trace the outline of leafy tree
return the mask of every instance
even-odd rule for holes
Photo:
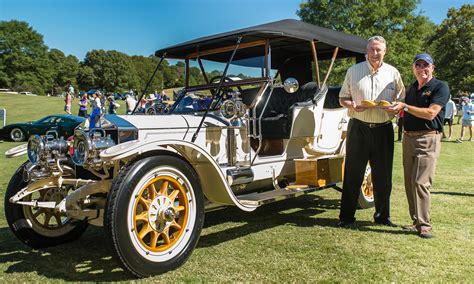
[[[171,65],[163,71],[164,80],[164,84],[165,88],[171,88],[175,87],[184,86],[184,79],[179,70],[178,66],[174,65]]]
[[[190,76],[189,82],[190,86],[204,84],[205,82],[204,78],[201,72],[200,68],[196,67],[193,67],[189,68],[189,78]]]
[[[51,49],[48,54],[51,64],[52,80],[53,84],[52,88],[54,93],[58,92],[62,92],[68,81],[69,81],[75,86],[77,86],[77,80],[79,68],[79,60],[75,56],[71,55],[66,57],[63,52],[57,49]]]
[[[447,17],[436,30],[435,34],[429,39],[427,45],[432,53],[435,61],[437,77],[448,82],[451,90],[452,94],[456,94],[460,91],[467,91],[472,92],[474,87],[474,62],[473,58],[474,42],[474,5],[465,4],[460,9],[450,8],[447,14]]]
[[[382,35],[388,42],[388,52],[385,61],[395,66],[401,72],[406,84],[412,79],[411,68],[411,61],[416,52],[423,49],[424,40],[429,37],[434,29],[434,24],[425,17],[414,13],[419,0],[396,0],[390,1],[386,0],[380,1],[376,4],[370,0],[352,1],[349,6],[347,1],[335,0],[311,0],[301,4],[297,14],[305,21],[320,26],[367,38],[374,35]],[[330,84],[341,84],[346,70],[352,62],[342,59],[334,68],[333,75],[330,79]],[[321,65],[323,73],[327,70],[328,63]]]
[[[52,77],[47,50],[48,48],[43,41],[43,36],[34,30],[25,22],[13,20],[11,21],[0,21],[0,86],[23,91],[32,91],[43,95],[52,84]]]
[[[91,89],[96,88],[96,81],[97,79],[95,74],[94,73],[94,69],[91,67],[81,64],[80,69],[79,67],[77,78],[78,86],[79,90],[87,90]]]
[[[131,61],[134,68],[134,75],[136,78],[135,83],[132,88],[138,90],[139,92],[143,91],[145,87],[153,73],[159,61],[159,58],[152,56],[147,57],[141,56],[132,56]],[[168,67],[168,63],[165,59],[161,65],[149,87],[147,92],[151,92],[157,90],[161,91],[164,87],[163,78],[163,71]]]
[[[93,70],[95,87],[111,92],[121,91],[124,88],[129,88],[135,84],[136,84],[133,74],[134,68],[126,54],[116,51],[92,50],[86,54],[83,65],[89,67]]]

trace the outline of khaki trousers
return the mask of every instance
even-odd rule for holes
[[[431,200],[430,193],[435,171],[437,158],[439,157],[441,145],[441,133],[416,136],[403,135],[403,160],[405,187],[409,208],[409,213],[414,223],[419,231],[424,230],[431,230],[430,207]]]

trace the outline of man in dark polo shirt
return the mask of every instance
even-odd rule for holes
[[[414,224],[402,227],[407,230],[418,231],[419,236],[423,238],[432,238],[432,228],[430,216],[430,191],[436,167],[436,161],[440,153],[441,141],[441,134],[443,125],[445,106],[449,99],[450,93],[447,83],[433,77],[433,72],[435,68],[434,62],[431,56],[427,54],[418,54],[414,59],[412,68],[416,79],[407,89],[404,103],[400,102],[393,107],[394,111],[404,110],[404,120],[405,134],[403,138],[403,159],[405,186],[410,215]]]

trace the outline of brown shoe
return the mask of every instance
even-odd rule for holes
[[[423,238],[428,239],[433,237],[432,232],[431,230],[421,230],[420,234],[419,232],[419,237]]]
[[[408,231],[417,231],[416,225],[412,224],[414,225],[410,225],[402,226],[402,229]]]

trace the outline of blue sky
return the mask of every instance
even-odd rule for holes
[[[49,48],[57,48],[63,51],[66,55],[71,54],[82,60],[87,52],[93,49],[116,50],[131,55],[142,55],[147,56],[162,48],[199,37],[287,18],[298,19],[296,12],[302,0],[139,0],[0,0],[0,20],[20,20],[28,22],[34,29],[44,36],[44,41]],[[423,0],[418,9],[438,25],[445,17],[450,6],[458,8],[465,4],[473,4],[474,0]]]

